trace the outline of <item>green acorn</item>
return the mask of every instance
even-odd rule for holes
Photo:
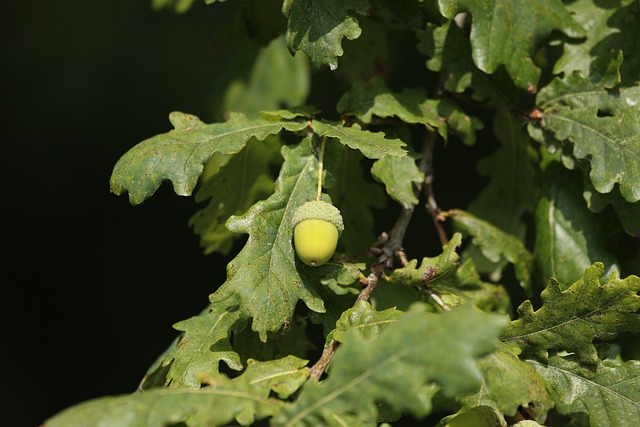
[[[315,267],[325,264],[334,254],[338,240],[344,228],[342,217],[339,210],[331,204],[321,201],[309,201],[298,208],[293,215],[292,224],[294,231],[294,247],[299,258],[307,265]]]

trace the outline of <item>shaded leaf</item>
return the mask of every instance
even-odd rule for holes
[[[640,86],[610,90],[591,82],[577,72],[563,79],[555,79],[539,93],[537,100],[540,108],[544,110],[543,128],[552,133],[555,140],[570,142],[573,146],[573,156],[578,160],[589,159],[590,167],[590,178],[596,190],[601,193],[609,193],[617,182],[620,187],[620,192],[626,200],[633,203],[640,200],[640,176],[637,172],[640,168],[640,108]]]
[[[581,362],[595,364],[598,360],[597,350],[593,344],[593,339],[606,340],[613,339],[623,331],[640,332],[640,298],[637,294],[640,290],[640,277],[630,276],[623,280],[618,278],[615,271],[605,283],[600,283],[605,267],[600,263],[596,263],[585,271],[584,277],[562,292],[558,282],[552,278],[541,295],[543,305],[535,312],[530,301],[523,302],[518,309],[519,318],[513,321],[506,330],[502,340],[513,343],[529,354],[534,354],[542,360],[546,359],[548,350],[574,352]]]
[[[640,361],[630,361],[616,367],[607,367],[599,363],[594,368],[586,369],[572,357],[563,358],[555,355],[545,364],[535,361],[528,361],[550,385],[558,412],[565,415],[572,415],[581,413],[588,415],[589,427],[631,427],[636,426],[640,417]]]
[[[612,1],[579,0],[565,4],[574,19],[585,29],[585,38],[579,41],[571,40],[565,41],[563,45],[563,54],[555,63],[553,69],[554,74],[560,74],[569,75],[578,70],[584,75],[593,80],[600,80],[604,77],[597,68],[598,62],[609,61],[612,57],[612,52],[616,57],[619,52],[623,52],[624,59],[614,81],[620,81],[625,85],[631,85],[637,82],[640,71],[640,61],[635,54],[637,47],[640,43],[640,34],[637,30],[640,19],[640,10],[637,2],[632,0]],[[610,87],[615,85],[606,84]]]
[[[263,119],[249,120],[242,114],[232,114],[226,123],[204,124],[197,117],[173,111],[170,115],[170,120],[175,129],[166,133],[155,136],[138,144],[122,156],[114,167],[110,181],[111,191],[118,195],[128,192],[130,203],[137,205],[153,195],[163,181],[168,180],[172,181],[174,190],[178,195],[185,196],[190,195],[195,187],[207,161],[213,153],[232,154],[238,153],[253,136],[261,141],[269,135],[278,133],[283,129],[294,131],[305,129],[306,123],[292,121]]]
[[[447,211],[446,215],[452,219],[454,227],[461,232],[466,235],[472,236],[472,243],[481,250],[483,255],[492,262],[497,263],[503,257],[514,265],[516,277],[519,281],[520,285],[527,293],[531,293],[531,287],[530,280],[533,261],[533,256],[524,246],[520,240],[485,221],[484,221],[464,211],[455,209]]]
[[[481,377],[475,365],[475,359],[491,351],[504,324],[504,318],[479,312],[468,306],[458,308],[440,315],[428,314],[418,306],[407,314],[397,323],[390,326],[374,340],[366,341],[357,330],[345,333],[344,342],[332,359],[331,371],[328,378],[321,382],[310,382],[306,384],[297,400],[273,420],[279,426],[317,426],[324,422],[329,423],[334,414],[356,416],[361,423],[377,421],[376,401],[381,401],[394,410],[402,412],[406,410],[419,417],[424,416],[430,409],[430,402],[420,391],[426,383],[435,381],[440,384],[447,395],[471,391],[480,384]],[[403,387],[396,387],[398,378],[403,378]]]
[[[614,188],[610,193],[603,194],[599,193],[590,185],[585,184],[583,192],[583,196],[590,210],[599,213],[603,211],[608,205],[611,205],[617,216],[625,232],[634,237],[640,237],[640,201],[633,203],[627,202],[621,195],[618,188]]]
[[[554,277],[563,290],[581,278],[587,268],[597,261],[603,262],[607,266],[606,277],[614,270],[619,271],[616,258],[604,249],[608,237],[606,228],[602,226],[600,217],[587,209],[581,193],[582,185],[581,178],[567,171],[555,161],[545,169],[542,194],[538,202],[535,217],[536,228],[535,255],[536,261],[542,280],[546,282],[550,277]]]
[[[327,64],[334,71],[338,66],[338,57],[344,53],[341,44],[343,37],[352,40],[357,38],[361,35],[361,30],[356,19],[349,12],[354,11],[366,15],[370,6],[367,0],[313,0],[309,1],[293,0],[288,0],[283,3],[283,12],[288,18],[288,24],[285,36],[287,44],[292,52],[302,50],[308,57],[312,65],[317,68]]]
[[[326,146],[325,161],[327,168],[327,175],[325,182],[329,194],[336,205],[340,207],[345,228],[339,242],[339,248],[343,248],[346,253],[355,254],[369,248],[374,244],[377,237],[374,233],[374,209],[383,209],[386,205],[387,198],[381,186],[366,179],[364,173],[362,164],[363,156],[358,152],[350,149],[334,140],[329,140]]]
[[[489,2],[482,0],[440,0],[439,4],[442,15],[452,20],[458,12],[468,11],[473,17],[470,37],[473,61],[480,70],[490,74],[503,64],[518,87],[525,89],[537,85],[541,72],[532,59],[539,44],[547,38],[553,30],[563,31],[570,36],[577,37],[584,35],[584,29],[575,22],[560,0],[496,0]]]
[[[427,23],[425,30],[416,32],[419,41],[418,50],[429,58],[426,62],[426,67],[432,71],[444,73],[444,88],[448,91],[454,93],[462,93],[469,90],[473,98],[480,101],[487,100],[494,105],[511,108],[515,106],[518,95],[518,90],[502,67],[497,69],[494,74],[487,74],[476,67],[471,56],[471,45],[466,32],[452,21],[448,21],[440,26],[432,23]]]
[[[386,192],[406,209],[413,205],[417,205],[419,201],[415,193],[413,184],[421,184],[424,180],[424,173],[420,171],[413,157],[407,155],[403,157],[385,156],[374,162],[371,171],[375,179],[385,184]]]
[[[389,89],[380,77],[374,77],[366,86],[361,83],[356,83],[352,89],[344,94],[337,103],[337,111],[343,114],[353,115],[365,123],[370,123],[373,115],[381,118],[396,117],[405,123],[416,124],[422,124],[428,127],[437,128],[439,133],[446,141],[450,132],[458,136],[467,144],[473,144],[475,140],[475,131],[482,128],[482,123],[477,119],[469,116],[455,104],[450,101],[441,99],[429,99],[424,88],[406,88],[399,92],[395,92]]]
[[[329,122],[318,120],[314,120],[311,124],[313,131],[320,136],[333,138],[353,149],[359,150],[367,157],[373,159],[378,159],[384,157],[385,155],[402,157],[408,153],[403,148],[406,144],[399,139],[386,139],[382,132],[373,132],[364,130],[357,124],[348,127],[338,122]]]
[[[265,198],[273,192],[273,181],[270,175],[270,168],[281,160],[280,155],[280,145],[278,140],[268,140],[275,137],[269,137],[264,141],[250,140],[248,144],[222,167],[220,171],[207,180],[203,181],[195,195],[196,202],[202,202],[208,200],[207,206],[190,218],[189,224],[200,238],[200,243],[206,254],[218,251],[225,254],[231,249],[233,239],[239,236],[225,228],[225,223],[230,216],[243,214],[253,204],[258,200]]]
[[[355,264],[331,262],[316,268],[300,265],[300,270],[304,272],[307,282],[312,284],[324,302],[325,307],[325,311],[321,313],[311,313],[310,318],[312,322],[322,324],[325,336],[329,334],[336,326],[336,322],[340,317],[344,311],[353,306],[360,290],[349,286],[355,283],[362,273],[360,272],[365,268],[365,264]]]
[[[468,206],[467,211],[489,222],[503,231],[513,235],[522,241],[525,237],[526,229],[523,215],[534,211],[538,190],[536,185],[538,156],[521,124],[511,113],[501,110],[496,113],[494,121],[494,133],[500,143],[499,148],[491,155],[480,160],[477,165],[480,175],[491,177],[489,182]]]

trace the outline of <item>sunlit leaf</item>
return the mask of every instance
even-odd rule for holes
[[[341,123],[337,122],[330,122],[318,120],[314,120],[311,125],[314,132],[320,136],[333,138],[343,144],[360,151],[367,157],[373,159],[379,159],[386,155],[403,157],[407,153],[403,148],[406,144],[399,139],[387,139],[382,132],[373,132],[362,129],[359,125],[345,126]]]
[[[540,109],[544,111],[542,127],[552,133],[555,140],[570,142],[573,147],[573,156],[578,160],[590,159],[590,178],[596,190],[601,193],[609,193],[617,182],[620,187],[620,192],[626,200],[633,203],[640,200],[640,157],[640,97],[640,86],[610,90],[592,82],[576,72],[563,79],[555,79],[539,93],[537,100]]]
[[[533,354],[542,360],[546,359],[549,350],[573,352],[581,362],[593,364],[598,361],[597,351],[593,343],[594,339],[603,340],[611,340],[623,331],[640,332],[640,295],[640,278],[634,275],[621,280],[614,271],[606,282],[601,282],[605,267],[600,263],[596,263],[587,269],[582,278],[563,291],[557,281],[552,278],[541,295],[543,305],[534,312],[532,303],[528,300],[521,304],[518,310],[519,317],[510,324],[503,337],[503,341],[513,343],[529,354]]]
[[[175,193],[182,196],[191,195],[204,169],[204,165],[213,153],[232,154],[238,153],[253,136],[261,141],[269,135],[279,133],[283,128],[294,131],[306,128],[306,123],[293,121],[264,119],[248,120],[243,114],[232,114],[226,123],[204,124],[196,116],[175,112],[170,114],[170,120],[175,129],[166,133],[155,136],[140,143],[131,149],[119,159],[113,170],[110,182],[111,191],[118,195],[128,192],[130,203],[137,205],[153,195],[163,181],[168,180],[172,181]]]
[[[457,13],[465,11],[472,15],[472,21],[470,37],[474,63],[483,71],[490,74],[503,64],[518,87],[525,89],[529,86],[536,86],[540,77],[541,71],[532,58],[539,44],[549,37],[550,33],[555,30],[563,31],[570,36],[579,37],[584,34],[583,28],[575,22],[560,0],[495,0],[491,1],[481,0],[439,0],[441,13],[451,20]]]
[[[292,356],[288,356],[281,359],[266,361],[249,360],[245,371],[242,375],[254,389],[256,389],[261,396],[268,397],[271,391],[275,392],[280,398],[285,399],[292,395],[308,378],[309,373],[306,366],[309,361]]]
[[[372,308],[370,304],[365,301],[360,301],[350,309],[344,311],[337,323],[336,328],[332,335],[333,338],[341,342],[345,339],[345,333],[351,330],[358,331],[365,339],[369,340],[377,338],[380,334],[390,326],[398,322],[404,313],[394,308],[390,308],[382,311],[377,311]]]
[[[389,156],[384,156],[373,164],[371,172],[375,179],[385,184],[386,191],[392,198],[401,204],[404,208],[408,208],[412,205],[416,205],[419,201],[414,190],[414,184],[421,184],[424,180],[424,173],[420,171],[414,158],[410,156],[399,157]]]

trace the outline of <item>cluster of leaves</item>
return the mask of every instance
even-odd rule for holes
[[[640,347],[634,344],[640,332],[640,77],[639,35],[640,7],[637,1],[471,0],[424,2],[417,0],[250,0],[239,3],[227,42],[255,45],[250,71],[233,70],[220,98],[224,120],[209,124],[188,113],[170,113],[173,130],[141,142],[120,158],[113,171],[110,188],[117,194],[127,193],[134,206],[151,197],[163,181],[170,181],[176,193],[207,205],[189,221],[207,253],[231,254],[236,238],[249,237],[228,264],[226,280],[211,294],[207,310],[174,326],[180,335],[149,370],[136,393],[84,402],[49,419],[45,426],[158,426],[249,425],[261,419],[273,426],[371,426],[427,417],[439,426],[540,426],[551,420],[574,426],[633,426],[640,417]],[[319,172],[326,195],[342,212],[346,226],[335,260],[315,269],[297,260],[292,244],[291,218],[296,208],[316,196]],[[468,205],[439,210],[434,195],[434,144],[496,144],[493,154],[477,161],[477,171],[488,183],[478,194],[469,194]],[[442,253],[432,257],[404,252],[401,247],[413,237],[407,218],[426,203],[442,239]],[[342,94],[336,89],[336,116],[305,105],[316,70],[326,68],[348,88]],[[376,215],[389,201],[401,210],[400,219],[391,230],[376,230]],[[185,12],[194,0],[154,0],[153,6]],[[405,58],[420,58],[420,70],[407,70]],[[324,366],[315,361],[323,348]]]

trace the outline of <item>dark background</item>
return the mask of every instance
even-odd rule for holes
[[[125,196],[115,196],[109,192],[109,178],[114,164],[129,148],[148,137],[170,130],[168,114],[175,110],[193,113],[211,122],[211,83],[220,71],[220,55],[211,44],[220,22],[231,8],[222,4],[208,7],[201,1],[186,15],[152,11],[148,1],[64,1],[10,2],[2,11],[2,113],[1,120],[4,257],[2,311],[4,335],[2,349],[3,391],[1,425],[35,426],[65,407],[94,397],[132,392],[147,369],[176,336],[171,324],[198,313],[207,304],[209,293],[224,280],[225,259],[204,255],[186,222],[197,208],[192,199],[177,197],[166,184],[143,205],[132,207]]]
[[[126,197],[109,193],[109,176],[118,158],[138,142],[171,129],[167,114],[176,110],[195,114],[206,122],[214,121],[214,83],[231,59],[213,42],[219,29],[236,7],[232,2],[207,6],[200,0],[186,15],[152,11],[149,1],[68,0],[64,2],[36,1],[4,4],[0,26],[2,33],[2,110],[0,132],[2,151],[3,220],[4,294],[0,299],[4,333],[2,348],[3,404],[0,425],[35,427],[63,408],[95,397],[133,392],[147,369],[176,336],[171,324],[196,314],[208,303],[208,295],[224,281],[224,269],[228,259],[203,253],[187,222],[197,207],[191,198],[178,198],[166,184],[146,203],[132,208]],[[438,181],[480,188],[484,180],[468,179],[478,154],[457,143],[448,147],[457,167],[441,167]],[[439,202],[445,207],[463,207],[467,195],[441,189]],[[414,220],[428,225],[431,221],[421,210]],[[326,73],[318,75],[319,81],[335,86]],[[432,233],[429,246],[438,249],[437,238]],[[322,86],[313,87],[316,94],[323,94]],[[390,206],[394,216],[399,207]],[[423,72],[423,62],[415,65]]]

